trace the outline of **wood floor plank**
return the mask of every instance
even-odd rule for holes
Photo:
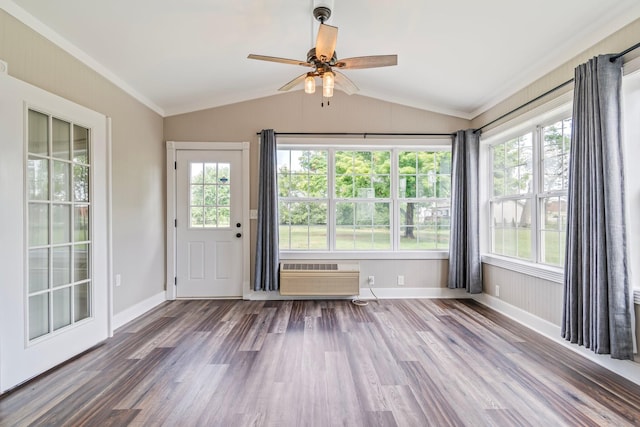
[[[118,330],[114,337],[92,351],[0,397],[0,427],[45,426],[339,426],[615,426],[640,425],[640,387],[486,307],[469,300],[374,300],[367,306],[356,306],[345,300],[268,301],[197,300],[167,302]]]

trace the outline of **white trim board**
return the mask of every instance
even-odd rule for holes
[[[167,300],[166,292],[162,291],[114,315],[112,324],[114,330],[119,328],[131,321],[145,314]]]
[[[356,298],[363,300],[388,299],[412,299],[435,298],[472,298],[464,289],[432,288],[423,288],[399,287],[397,288],[360,288],[360,294],[356,296],[283,296],[276,291],[270,291],[266,292],[260,291],[253,291],[243,297],[246,300],[298,300],[343,299],[347,300]]]
[[[561,331],[560,327],[554,324],[494,297],[488,295],[484,294],[470,296],[476,301],[506,316],[561,345],[571,350],[605,368],[639,385],[640,385],[640,363],[630,361],[613,359],[608,355],[599,355],[584,347],[572,344],[561,337]]]

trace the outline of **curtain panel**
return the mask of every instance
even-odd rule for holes
[[[480,132],[474,133],[473,129],[459,131],[453,136],[452,153],[451,216],[449,254],[448,288],[464,288],[470,293],[482,293],[481,266],[479,244],[479,152]]]
[[[254,291],[275,291],[279,289],[279,256],[278,233],[278,197],[277,174],[277,147],[274,129],[261,130],[260,140],[259,181],[257,232],[255,266]]]
[[[622,156],[620,97],[622,73],[622,59],[610,62],[611,55],[601,55],[575,68],[575,79],[569,176],[567,234],[566,246],[562,336],[570,342],[584,346],[599,354],[608,354],[617,359],[633,359],[633,346],[627,264],[623,163]]]

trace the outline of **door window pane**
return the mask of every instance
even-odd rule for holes
[[[28,198],[31,200],[48,200],[49,196],[49,160],[31,156],[30,155],[27,166],[28,174],[27,180],[28,182]]]
[[[70,160],[70,152],[71,148],[70,133],[71,128],[70,123],[54,118],[52,120],[52,146],[53,148],[52,157],[66,160]]]
[[[76,242],[89,240],[89,205],[76,205],[74,208],[74,241]]]
[[[29,247],[47,245],[49,242],[49,205],[40,203],[29,203],[29,210],[28,231],[29,235]]]
[[[89,272],[90,259],[89,248],[89,244],[84,244],[82,245],[74,245],[73,249],[74,253],[74,282],[86,280],[90,277]]]
[[[73,160],[75,163],[88,164],[89,162],[89,130],[86,128],[80,126],[74,125]]]
[[[63,247],[54,247],[52,250],[53,286],[55,287],[68,284],[71,282],[71,246],[65,246]]]
[[[70,200],[70,165],[71,164],[59,161],[53,161],[53,174],[52,178],[53,192],[53,200],[58,201],[66,201]]]
[[[36,292],[47,289],[49,286],[49,249],[45,248],[41,249],[31,249],[29,252],[29,292]]]
[[[73,185],[74,201],[79,202],[89,202],[89,167],[73,164]]]
[[[42,294],[39,294],[29,297],[28,301],[29,307],[29,339],[31,340],[47,334],[49,331],[49,293]]]
[[[48,156],[49,152],[49,137],[48,116],[44,114],[31,110],[29,110],[28,115],[28,149],[29,153]]]
[[[90,317],[90,288],[89,283],[84,283],[74,286],[74,321],[76,322],[84,319]]]
[[[53,291],[53,330],[57,330],[65,326],[71,324],[71,288],[69,287]]]
[[[71,241],[71,205],[53,204],[52,207],[52,243],[56,244],[61,243],[67,243]]]

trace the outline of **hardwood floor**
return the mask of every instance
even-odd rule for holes
[[[0,398],[0,426],[156,426],[493,426],[613,426],[640,425],[640,387],[616,375],[495,312],[469,300],[380,300],[360,308],[347,301],[169,301],[145,316],[120,329],[113,338],[100,347]]]

